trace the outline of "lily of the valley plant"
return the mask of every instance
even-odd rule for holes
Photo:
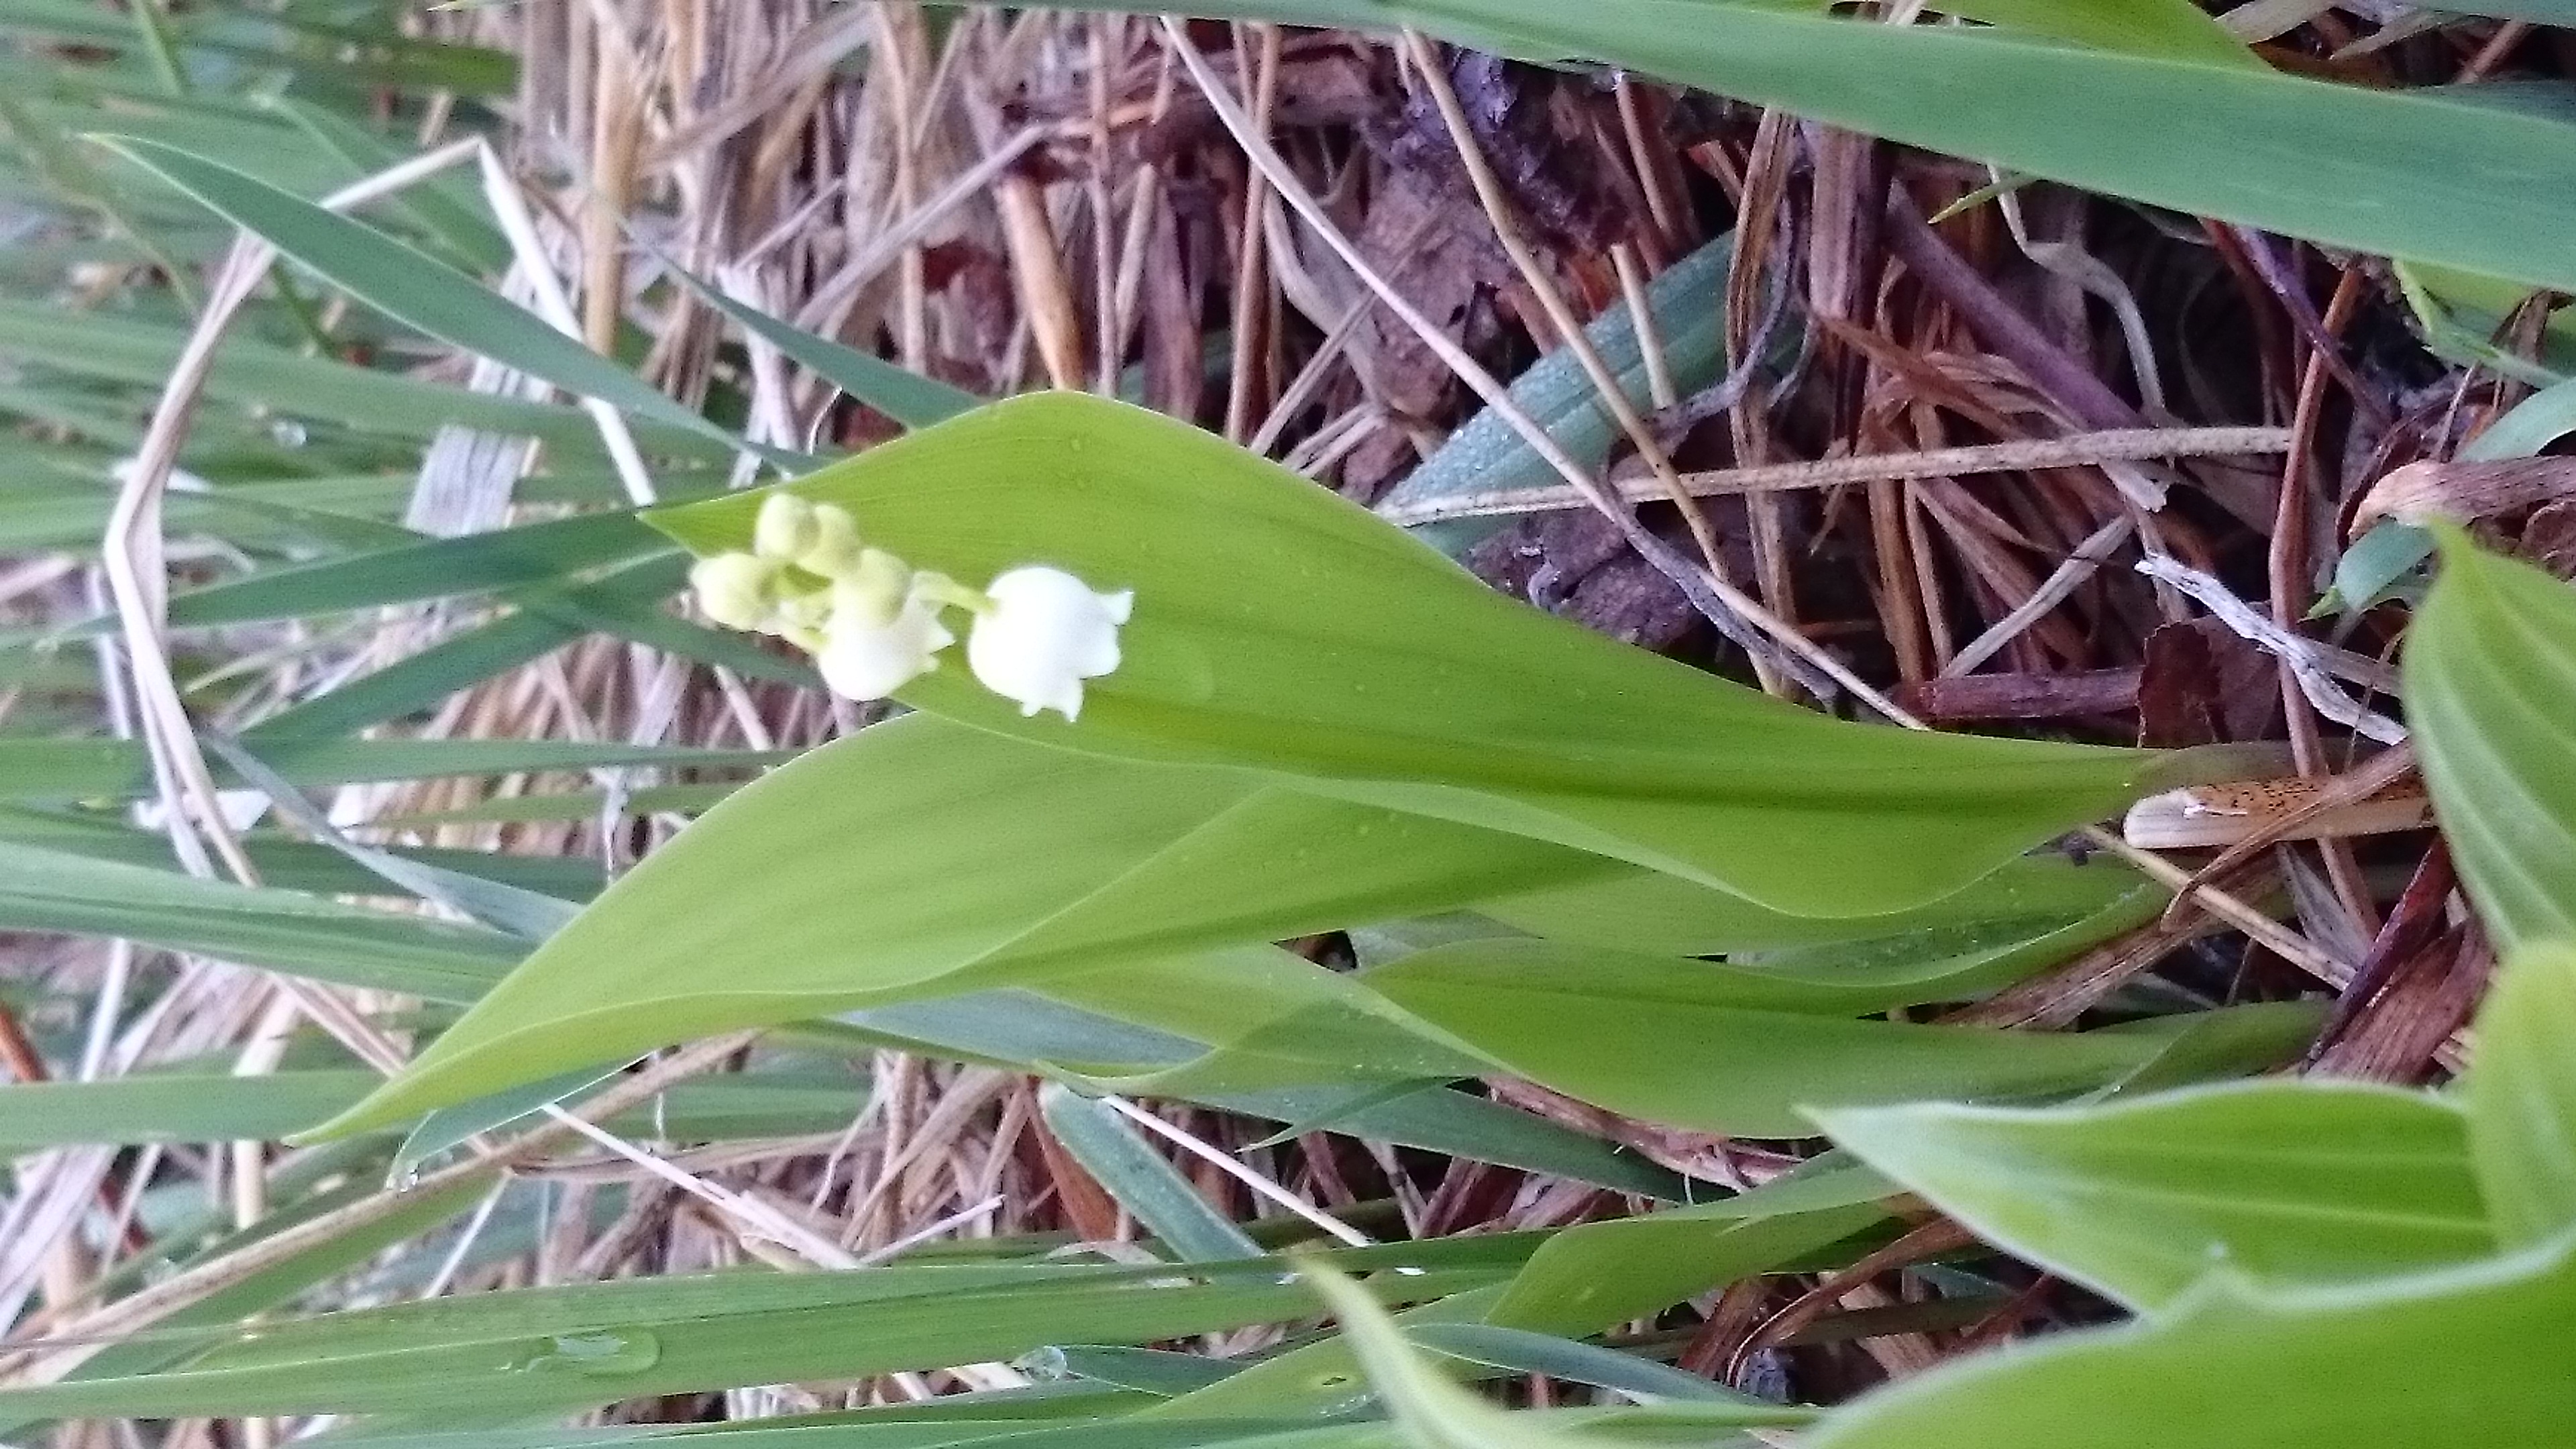
[[[1120,664],[1119,629],[1131,616],[1132,591],[1100,592],[1065,570],[1034,564],[1007,569],[980,591],[865,544],[847,510],[782,492],[769,495],[757,516],[751,552],[726,552],[700,560],[690,575],[701,609],[718,624],[782,637],[811,654],[829,689],[852,700],[882,699],[939,665],[939,653],[957,640],[941,618],[944,609],[963,608],[972,616],[966,651],[970,672],[983,686],[1020,705],[1023,716],[1053,708],[1070,721],[1080,714],[1084,681],[1112,673]]]

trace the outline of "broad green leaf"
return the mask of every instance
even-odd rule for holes
[[[2012,860],[1957,892],[1908,911],[1883,917],[1817,917],[1784,914],[1674,876],[1648,871],[1623,871],[1479,902],[1479,913],[1532,934],[1563,942],[1661,954],[1695,955],[1774,950],[1986,927],[1996,922],[2053,919],[2070,922],[2121,909],[2142,885],[2142,877],[2102,857],[2076,862],[2058,854]]]
[[[2564,1239],[2502,1259],[2350,1286],[2262,1290],[2222,1274],[2164,1314],[2136,1327],[2061,1335],[2005,1353],[1973,1356],[1868,1396],[1831,1417],[1805,1441],[1817,1449],[2301,1449],[2367,1445],[2475,1444],[2482,1449],[2562,1449],[2576,1420],[2576,1375],[2566,1372],[2566,1325],[2576,1313],[2576,1239]]]
[[[730,446],[741,445],[730,434],[473,279],[389,237],[228,166],[152,141],[120,136],[105,143],[367,304],[429,335],[579,394]]]
[[[2163,1310],[2213,1270],[2267,1283],[2345,1282],[2483,1259],[2497,1248],[2469,1163],[2469,1128],[2460,1111],[2430,1096],[2352,1083],[2271,1081],[2197,1089],[2105,1106],[2034,1111],[1938,1104],[1821,1111],[1816,1118],[1838,1142],[2000,1247],[2139,1308]]]
[[[1277,792],[1250,773],[1137,764],[1046,750],[926,716],[896,720],[806,756],[727,800],[624,877],[357,1113],[330,1125],[336,1132],[705,1033],[1089,969],[1123,959],[1276,939],[1614,868],[1610,863],[1506,835]],[[1277,861],[1303,851],[1304,869],[1283,875]]]
[[[2576,944],[2552,942],[2524,947],[2509,957],[2477,1020],[2475,1060],[2466,1081],[2469,1144],[2498,1235],[2507,1245],[2524,1246],[2576,1230]]]
[[[2576,309],[2554,306],[2544,323],[2535,358],[2496,342],[2506,334],[2506,320],[2534,294],[2534,288],[2506,280],[2418,262],[2398,261],[2391,271],[2423,335],[2427,349],[2445,360],[2486,367],[2542,390],[2576,372]],[[2498,424],[2492,424],[2459,455],[2470,458]]]
[[[1756,1137],[1797,1137],[1808,1130],[1804,1107],[1886,1103],[1936,1096],[2014,1099],[2085,1089],[2142,1069],[2192,1033],[2242,1021],[2256,1036],[2240,1068],[2266,1066],[2299,1049],[2317,1017],[2305,1007],[2252,1007],[2076,1035],[1854,1020],[1728,1004],[1730,984],[1713,977],[1703,984],[1661,967],[1640,973],[1598,962],[1593,970],[1541,957],[1510,973],[1446,972],[1439,961],[1408,972],[1405,961],[1365,974],[1364,982],[1398,1007],[1468,1044],[1496,1067],[1627,1115],[1700,1130]]]
[[[1776,1271],[1873,1227],[1887,1216],[1882,1200],[1897,1195],[1893,1183],[1839,1155],[1811,1162],[1799,1171],[1724,1200],[1583,1225],[1551,1237],[1502,1291],[1480,1321],[1557,1334],[1588,1334],[1652,1313],[1700,1292],[1758,1273]]]
[[[2535,456],[2548,446],[2576,429],[2576,380],[2562,380],[2541,388],[2506,412],[2461,450],[2461,458],[2471,461],[2488,461]]]
[[[2407,636],[2403,659],[2408,716],[2437,815],[2473,904],[2505,955],[2545,939],[2576,940],[2576,595],[2576,590],[2532,566],[2488,554],[2452,529],[2444,532],[2442,567]]]
[[[2191,0],[1945,0],[1928,8],[2003,28],[2136,55],[2258,69],[2261,64],[2246,46]]]
[[[2302,1006],[2243,1008],[2077,1035],[1851,1020],[1872,1001],[1714,964],[1483,940],[1429,950],[1350,976],[1320,970],[1277,950],[1225,952],[1057,979],[1044,988],[1060,998],[1211,1046],[1201,1057],[1139,1075],[1113,1075],[1080,1061],[1057,1061],[1101,1090],[1202,1099],[1232,1093],[1328,1086],[1361,1091],[1496,1073],[1530,1079],[1629,1116],[1734,1135],[1793,1137],[1808,1131],[1801,1106],[1892,1102],[1927,1096],[2023,1098],[2118,1085],[2151,1073],[2183,1082],[2268,1065],[2295,1051],[2315,1025],[2315,1010]]]
[[[2413,597],[2415,573],[2435,549],[2431,534],[2419,527],[2386,519],[2374,526],[2338,558],[2331,590],[2308,613],[2313,618],[2340,612],[2349,614],[2364,611],[2395,597]]]
[[[1576,980],[1591,970],[1646,997],[1662,989],[1686,996],[1723,999],[1736,1006],[1824,1015],[1861,1015],[1903,1006],[1974,999],[2049,966],[2156,914],[2166,897],[2144,887],[2112,908],[2081,918],[2005,916],[1994,921],[1740,957],[1721,963],[1611,950],[1547,940],[1491,939],[1437,946],[1403,958],[1384,969],[1412,977],[1436,973],[1465,981],[1483,978],[1507,987],[1516,975],[1551,981]]]
[[[953,669],[924,676],[903,692],[907,702],[1021,739],[1126,758],[1252,766],[1289,777],[1312,793],[1537,837],[1691,878],[1794,914],[1845,916],[1901,911],[1957,890],[2028,848],[2211,760],[2003,739],[1906,733],[1830,720],[1500,598],[1398,530],[1313,484],[1189,426],[1087,395],[1051,393],[1014,399],[884,446],[795,484],[796,492],[849,507],[866,537],[916,563],[976,583],[1011,565],[1042,559],[1138,597],[1118,671],[1089,685],[1080,721],[1027,718]],[[646,515],[698,552],[744,546],[762,497],[750,493]]]

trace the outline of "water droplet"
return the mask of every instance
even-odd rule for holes
[[[512,1366],[522,1371],[544,1373],[567,1373],[587,1377],[615,1377],[642,1372],[658,1361],[661,1346],[655,1335],[637,1329],[554,1335],[542,1340],[543,1347]]]

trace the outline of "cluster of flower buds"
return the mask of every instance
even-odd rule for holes
[[[773,491],[756,516],[752,550],[709,556],[692,567],[691,580],[706,617],[728,627],[781,636],[812,655],[828,687],[851,700],[880,700],[939,664],[939,652],[957,641],[941,618],[952,607],[972,615],[966,650],[970,671],[984,687],[1019,704],[1024,717],[1052,708],[1071,720],[1080,712],[1084,681],[1111,673],[1120,665],[1119,632],[1132,608],[1132,592],[1100,593],[1064,570],[1038,565],[1012,567],[980,591],[865,544],[847,510]]]

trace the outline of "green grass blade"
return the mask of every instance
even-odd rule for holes
[[[672,264],[671,271],[701,299],[828,383],[907,427],[926,427],[969,411],[984,399],[833,340],[806,332],[736,300],[684,269]]]
[[[749,446],[619,367],[463,274],[358,222],[340,216],[233,168],[163,144],[128,136],[108,138],[104,142],[377,310],[434,337],[574,392],[728,446]]]
[[[1046,1124],[1066,1150],[1146,1228],[1185,1263],[1259,1258],[1263,1251],[1230,1220],[1215,1211],[1198,1192],[1134,1127],[1101,1102],[1074,1094],[1060,1084],[1050,1084],[1040,1089],[1040,1107]]]

